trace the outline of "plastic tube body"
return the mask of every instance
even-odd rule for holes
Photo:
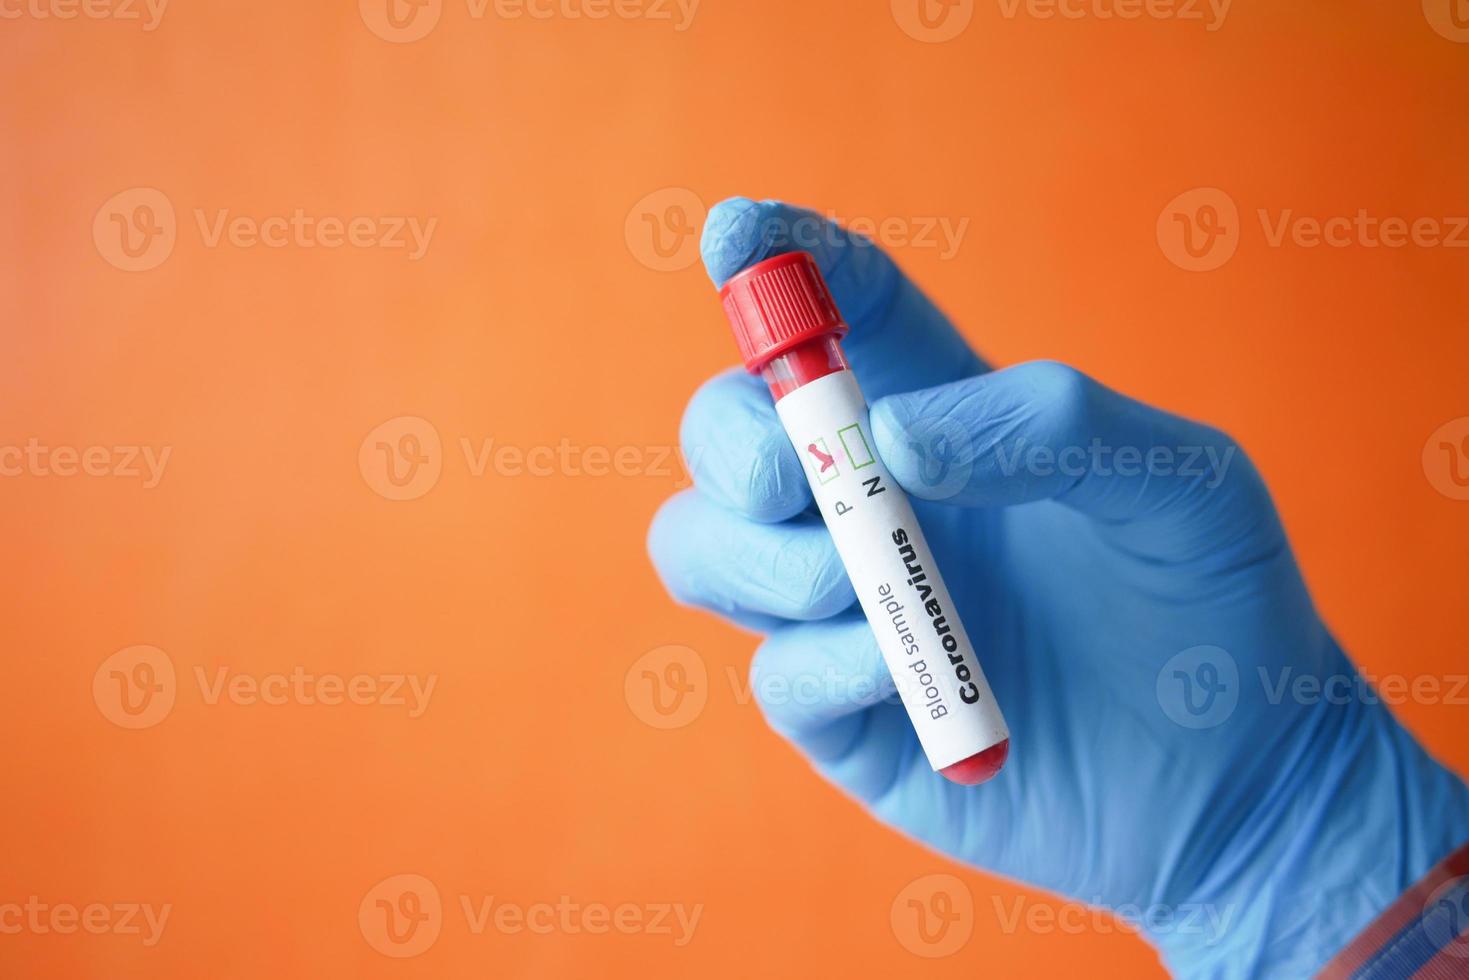
[[[1008,731],[909,501],[873,449],[867,404],[833,334],[811,339],[771,359],[759,369],[776,400],[777,412],[803,464],[810,486],[931,765],[949,779],[967,785],[983,782],[997,773],[1008,756]]]

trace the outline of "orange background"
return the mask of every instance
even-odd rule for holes
[[[1444,217],[1467,214],[1469,46],[1439,36],[1417,4],[1236,1],[1220,31],[1180,20],[1043,19],[983,2],[954,40],[925,44],[904,33],[886,2],[703,0],[688,31],[654,19],[476,19],[456,0],[421,41],[392,44],[373,33],[354,2],[174,3],[153,32],[122,20],[11,18],[1,22],[0,445],[173,447],[163,481],[28,474],[0,479],[5,684],[0,689],[0,902],[172,904],[162,942],[146,949],[135,935],[0,935],[0,975],[21,977],[950,976],[1156,976],[1155,957],[1135,937],[1003,928],[993,909],[1052,900],[930,855],[870,821],[769,732],[741,686],[754,639],[667,600],[643,551],[646,523],[683,474],[658,460],[695,385],[733,361],[733,347],[701,268],[650,269],[637,204],[660,190],[781,197],[856,218],[971,220],[957,256],[908,246],[898,256],[995,362],[1060,357],[1139,397],[1222,424],[1242,439],[1271,481],[1322,613],[1367,673],[1461,673],[1469,505],[1438,492],[1421,454],[1437,427],[1467,414],[1469,250],[1268,247],[1255,211]],[[291,214],[413,215],[439,222],[421,261],[387,249],[207,246],[193,216]],[[458,896],[513,902],[703,903],[695,937],[470,933]],[[236,673],[436,674],[438,685],[422,718],[392,706],[208,703],[194,678],[222,667]],[[888,922],[892,899],[915,877],[956,871],[975,895],[974,939],[949,959],[924,960],[903,949]],[[1190,187],[1222,188],[1241,210],[1239,254],[1216,272],[1186,273],[1168,262],[1154,232],[1163,205]],[[383,957],[358,929],[358,905],[377,881],[402,872],[426,876],[444,897],[443,934],[416,959]],[[109,263],[91,228],[104,201],[135,186],[160,189],[177,211],[177,247],[157,269],[127,273]],[[426,418],[442,438],[438,484],[417,500],[386,501],[359,469],[359,446],[374,426],[402,415]],[[103,660],[138,643],[160,647],[177,669],[176,704],[156,726],[129,731],[110,721],[91,691]],[[642,655],[667,643],[691,647],[708,668],[707,706],[687,727],[656,730],[623,693],[625,674]],[[459,440],[498,445],[637,448],[644,472],[624,476],[472,474]],[[1397,709],[1435,754],[1465,771],[1464,708],[1438,704]]]

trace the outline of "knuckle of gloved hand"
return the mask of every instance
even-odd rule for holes
[[[789,440],[783,431],[777,430],[761,436],[749,455],[743,479],[737,479],[731,490],[734,506],[752,519],[763,522],[785,520],[805,507],[806,485],[799,463],[790,451]]]
[[[1083,440],[1089,435],[1096,383],[1084,373],[1069,365],[1057,361],[1039,360],[1020,366],[1032,396],[1033,407],[1042,432],[1064,445]]]
[[[825,563],[808,591],[807,606],[811,619],[825,619],[840,613],[856,601],[855,593],[844,568],[838,560]]]
[[[824,619],[836,614],[851,604],[855,597],[845,571],[833,545],[828,542],[817,545],[808,540],[784,542],[769,559],[772,577],[790,600],[792,616],[804,620]]]
[[[1194,469],[1197,483],[1205,489],[1221,491],[1231,499],[1247,507],[1273,507],[1272,498],[1262,475],[1239,441],[1226,432],[1214,426],[1203,425],[1199,450],[1193,454],[1201,457]]]
[[[714,404],[722,378],[717,376],[699,387],[686,405],[679,427],[680,447],[696,484],[708,478],[707,462],[718,458],[718,454],[711,451],[710,440],[718,430],[708,425],[708,420],[717,413]]]
[[[686,536],[687,528],[682,515],[696,491],[684,491],[666,500],[659,508],[649,525],[646,546],[653,564],[666,590],[675,601],[685,605],[697,605],[696,598],[687,564],[688,553],[679,545]]]
[[[771,726],[778,727],[779,716],[788,703],[789,679],[776,666],[778,659],[772,648],[773,640],[766,640],[757,649],[752,659],[748,674],[751,696]]]
[[[832,705],[845,703],[849,696],[848,683],[819,652],[821,643],[813,641],[815,634],[809,626],[791,626],[783,633],[774,634],[757,649],[749,670],[750,693],[770,727],[789,739]]]
[[[726,374],[707,382],[692,398],[680,426],[681,447],[696,486],[719,502],[756,521],[770,523],[790,518],[806,505],[807,493],[800,465],[774,413],[746,404],[752,393],[739,390],[744,379]],[[762,386],[757,397],[769,400]]]

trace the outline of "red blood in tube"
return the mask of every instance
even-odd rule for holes
[[[965,785],[976,785],[987,781],[999,772],[1007,760],[1010,740],[1006,739],[966,759],[940,770],[941,774],[953,782]]]

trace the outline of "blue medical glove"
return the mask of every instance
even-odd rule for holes
[[[1469,837],[1469,792],[1397,723],[1339,648],[1315,611],[1260,473],[1225,433],[1135,402],[1058,363],[1027,363],[992,372],[881,249],[810,214],[779,203],[733,199],[712,210],[703,238],[703,258],[716,285],[768,256],[798,248],[814,253],[852,330],[843,346],[870,401],[876,448],[914,504],[1012,732],[1010,762],[993,782],[973,788],[952,784],[930,770],[901,704],[764,385],[737,369],[713,378],[694,395],[681,428],[696,487],[667,502],[650,530],[651,557],[673,596],[767,635],[752,664],[753,685],[770,724],[878,819],[951,857],[1134,918],[1175,973],[1195,977],[1304,977],[1321,966],[1421,874]]]

